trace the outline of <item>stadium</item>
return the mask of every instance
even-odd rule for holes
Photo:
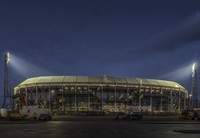
[[[115,77],[103,76],[42,76],[40,77],[30,78],[24,81],[14,88],[14,94],[13,98],[14,100],[15,108],[20,108],[23,106],[36,106],[48,108],[53,113],[62,113],[66,115],[71,114],[77,114],[93,112],[127,112],[132,111],[153,112],[157,111],[170,112],[174,112],[183,110],[186,106],[186,100],[188,97],[188,91],[182,86],[176,82],[160,80],[149,79],[135,78]]]

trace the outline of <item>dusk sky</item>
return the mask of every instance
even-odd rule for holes
[[[3,97],[3,82],[4,64],[3,57],[6,51],[11,52],[11,61],[9,65],[11,82],[13,87],[30,77],[49,75],[69,75],[100,76],[105,75],[109,76],[132,77],[169,80],[178,82],[190,91],[191,87],[191,66],[195,60],[199,65],[200,39],[200,1],[196,0],[122,0],[67,0],[63,1],[55,0],[26,0],[22,1],[18,0],[12,1],[6,0],[0,2],[0,52],[1,56],[0,77],[0,96]]]

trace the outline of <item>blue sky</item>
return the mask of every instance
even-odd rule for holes
[[[199,61],[200,43],[200,2],[196,0],[191,1],[187,0],[133,0],[94,0],[80,0],[64,1],[58,0],[54,1],[48,0],[43,0],[9,1],[0,1],[0,48],[1,60],[0,73],[1,75],[0,80],[1,98],[3,94],[3,56],[7,50],[11,53],[12,57],[10,65],[10,76],[13,87],[27,78],[44,75],[81,75],[98,76],[102,75],[130,77],[138,77],[156,79],[162,79],[175,81],[181,84],[189,90],[191,89],[191,64],[195,61]]]

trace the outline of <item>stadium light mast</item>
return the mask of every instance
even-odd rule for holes
[[[192,85],[191,89],[192,101],[192,106],[193,108],[197,108],[198,106],[198,102],[197,87],[197,74],[196,67],[196,63],[193,63],[192,70]]]
[[[3,108],[11,109],[12,107],[12,103],[11,92],[11,88],[9,76],[9,70],[8,66],[10,58],[10,55],[8,51],[4,56],[4,99],[2,107]]]

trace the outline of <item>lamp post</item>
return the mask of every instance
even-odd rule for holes
[[[191,95],[192,93],[191,100],[191,104],[193,108],[197,108],[198,106],[198,102],[197,87],[197,65],[195,62],[192,66],[192,82]]]
[[[9,52],[7,52],[4,57],[4,99],[2,108],[12,109],[10,108],[12,108],[12,104],[11,91],[11,86],[9,76],[9,70],[8,66],[10,58],[10,56]]]

